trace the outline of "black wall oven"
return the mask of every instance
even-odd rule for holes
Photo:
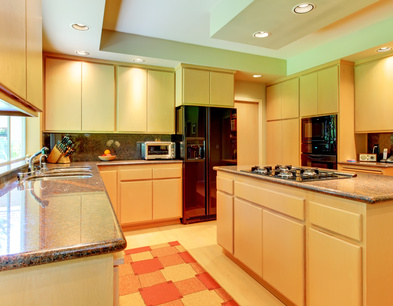
[[[302,119],[302,142],[301,147],[302,151],[301,160],[303,166],[333,169],[337,169],[337,115],[328,115],[330,116],[325,116],[305,118]]]

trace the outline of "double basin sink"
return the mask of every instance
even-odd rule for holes
[[[33,173],[29,172],[23,173],[18,173],[18,180],[21,182],[25,181],[42,180],[62,179],[69,178],[85,178],[92,177],[93,175],[90,167],[80,167],[77,166],[73,167],[61,167],[53,168],[42,171],[40,170]]]

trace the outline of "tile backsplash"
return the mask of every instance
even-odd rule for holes
[[[157,134],[129,134],[107,133],[67,133],[75,144],[74,148],[75,152],[71,156],[71,161],[99,161],[98,155],[102,155],[105,150],[109,149],[112,155],[117,155],[116,160],[124,160],[141,159],[140,148],[140,143],[146,141],[152,141],[156,140],[169,141],[171,140],[171,135]],[[57,141],[62,140],[66,133],[43,133],[43,145],[51,149],[54,147]]]

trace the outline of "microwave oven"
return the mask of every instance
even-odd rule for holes
[[[176,153],[175,144],[174,142],[156,141],[146,141],[148,142],[143,142],[141,145],[141,154],[142,158],[147,160],[154,159],[175,159]]]

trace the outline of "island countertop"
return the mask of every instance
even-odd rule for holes
[[[2,184],[0,191],[0,271],[8,270],[90,256],[117,252],[125,249],[127,243],[114,212],[98,170],[96,162],[79,162],[62,166],[90,166],[93,176],[86,178],[68,178],[28,181],[20,183],[15,178]],[[55,164],[47,167],[60,167],[63,165]]]
[[[367,203],[372,204],[389,200],[393,200],[393,177],[380,175],[359,173],[356,177],[343,179],[305,182],[299,182],[277,178],[244,172],[240,170],[249,170],[251,166],[217,166],[213,168],[215,170],[228,172],[276,183],[318,192]]]

